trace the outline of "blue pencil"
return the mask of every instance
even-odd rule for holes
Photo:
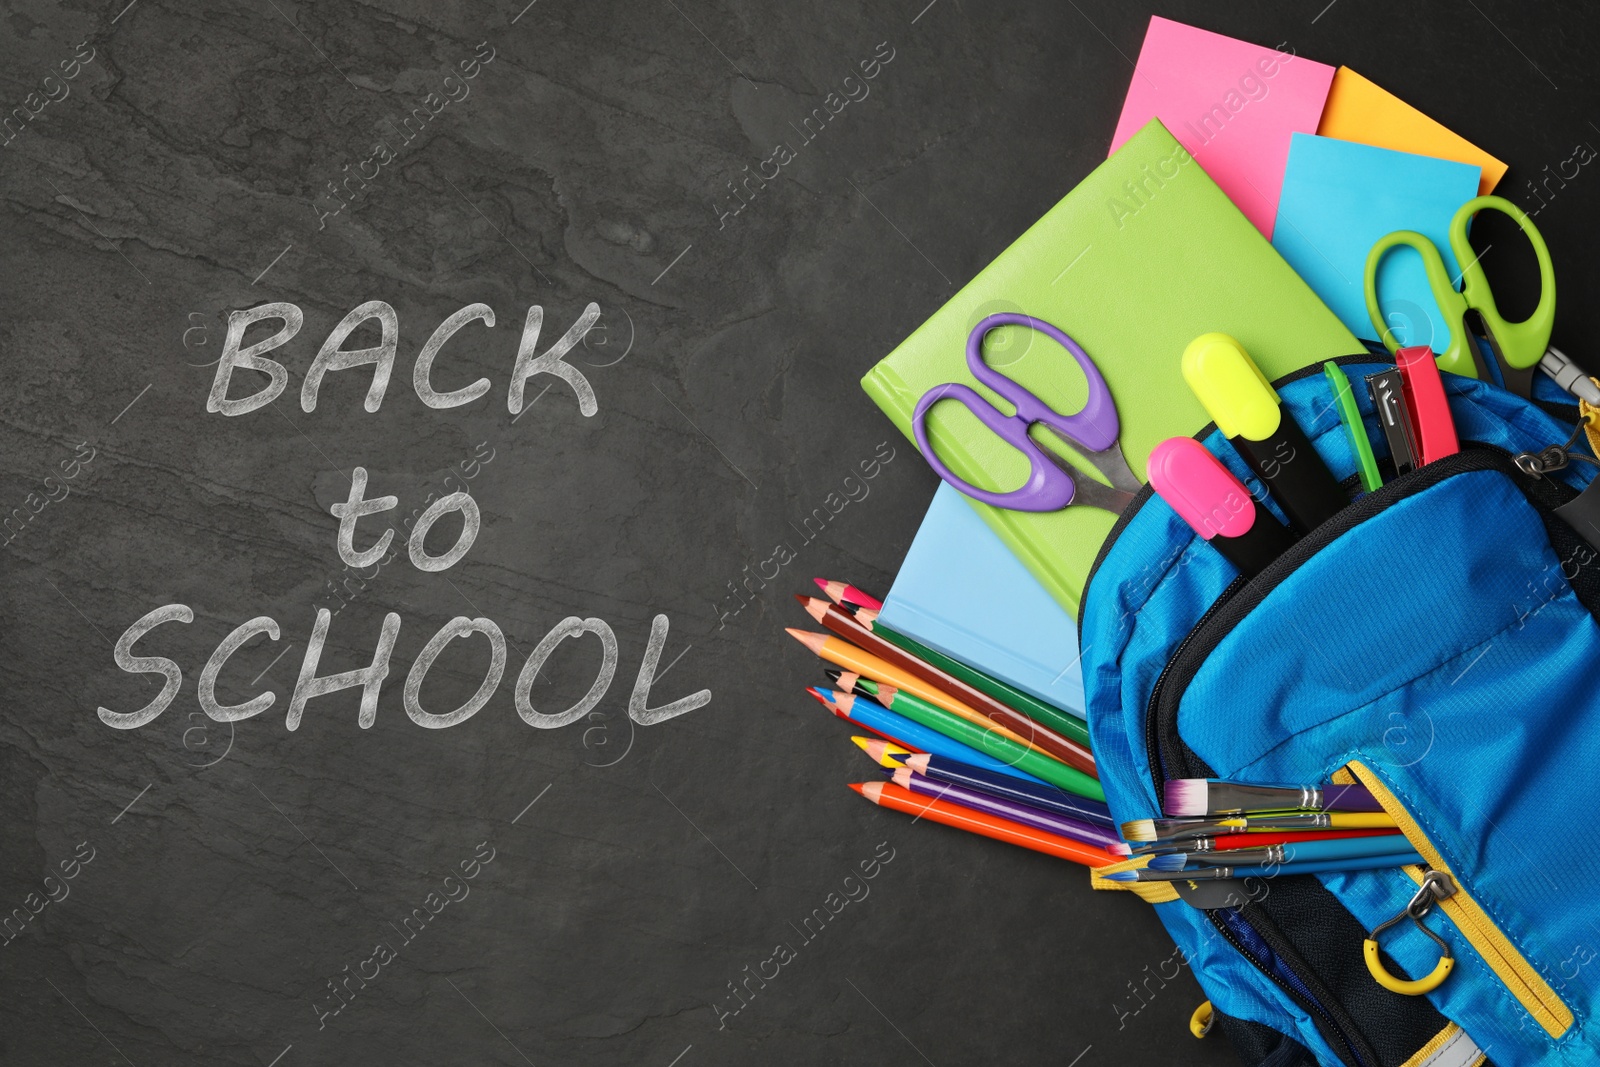
[[[1016,769],[994,757],[949,738],[906,717],[890,710],[860,694],[840,694],[829,688],[813,687],[807,690],[831,709],[839,717],[901,743],[902,747],[947,757],[987,770],[1008,775],[1021,780],[1046,786],[1040,779]]]

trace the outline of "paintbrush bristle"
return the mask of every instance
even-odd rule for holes
[[[1107,873],[1103,877],[1110,881],[1117,882],[1133,882],[1138,880],[1137,872],[1132,870],[1126,870]]]
[[[1208,813],[1208,803],[1209,781],[1202,778],[1168,780],[1164,787],[1163,806],[1166,813],[1175,817],[1204,815]]]
[[[1188,858],[1186,853],[1177,852],[1156,855],[1152,857],[1146,868],[1155,871],[1165,871],[1169,872],[1182,870],[1186,865]]]
[[[1106,849],[1113,854],[1126,857],[1132,855],[1132,850],[1129,845],[1124,842],[1119,841],[1110,843]]]
[[[1154,820],[1150,819],[1140,819],[1123,822],[1120,827],[1123,838],[1130,842],[1148,842],[1156,840],[1156,832]]]

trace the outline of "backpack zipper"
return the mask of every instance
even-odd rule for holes
[[[1440,853],[1386,784],[1361,762],[1351,762],[1347,769],[1369,790],[1424,859],[1427,867],[1413,865],[1402,868],[1419,886],[1427,869],[1442,871],[1449,875],[1457,887],[1456,892],[1433,905],[1449,917],[1463,937],[1474,947],[1516,999],[1552,1038],[1560,1038],[1575,1022],[1572,1011],[1465,888],[1459,876],[1444,862]]]
[[[1359,1065],[1375,1064],[1374,1053],[1362,1042],[1360,1048],[1347,1029],[1334,1017],[1295,971],[1273,948],[1270,941],[1236,908],[1224,908],[1206,912],[1207,916],[1221,935],[1236,951],[1289,996],[1297,1004],[1322,1021],[1326,1030],[1338,1036],[1349,1053],[1349,1058]]]

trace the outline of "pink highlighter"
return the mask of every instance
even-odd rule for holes
[[[1148,481],[1152,488],[1204,539],[1242,573],[1253,577],[1291,546],[1296,537],[1264,508],[1259,508],[1244,485],[1200,443],[1188,437],[1175,437],[1162,442],[1152,451],[1147,464]]]

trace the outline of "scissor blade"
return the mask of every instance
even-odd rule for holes
[[[1097,508],[1120,516],[1136,494],[1127,490],[1106,485],[1089,477],[1053,453],[1044,450],[1049,459],[1072,479],[1074,492],[1068,506],[1085,506]]]
[[[1464,318],[1473,337],[1487,344],[1492,354],[1504,388],[1518,396],[1527,398],[1531,395],[1532,379],[1532,368],[1517,368],[1510,365],[1505,358],[1499,343],[1480,314],[1474,309],[1469,309]],[[1474,343],[1471,348],[1482,380],[1490,380],[1486,375],[1480,348]]]
[[[1144,486],[1131,469],[1118,443],[1114,442],[1107,448],[1099,451],[1087,450],[1078,442],[1055,428],[1046,426],[1054,437],[1068,446],[1096,470],[1105,475],[1114,487],[1131,495],[1136,493]]]
[[[1120,515],[1134,499],[1135,494],[1122,489],[1110,487],[1092,479],[1086,478],[1080,473],[1074,473],[1075,493],[1071,505],[1089,506]]]

